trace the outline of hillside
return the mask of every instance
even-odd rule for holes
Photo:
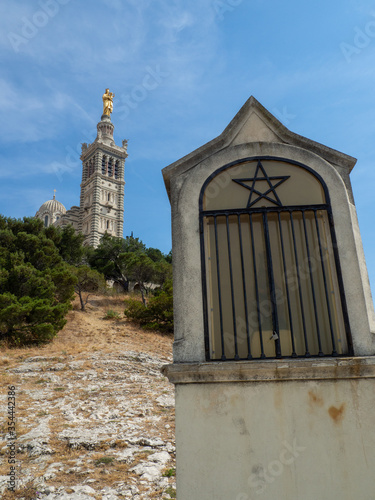
[[[78,303],[69,314],[68,323],[51,344],[40,348],[5,349],[0,354],[2,391],[1,395],[2,415],[0,434],[1,443],[0,490],[4,499],[13,498],[60,500],[71,499],[175,499],[174,388],[160,372],[161,366],[172,361],[172,338],[156,333],[142,331],[123,318],[123,298],[92,296],[85,313],[78,310]],[[6,487],[9,478],[7,420],[7,386],[16,386],[16,474],[18,489],[16,493],[7,492]],[[118,321],[102,319],[109,309],[119,312],[122,319]]]

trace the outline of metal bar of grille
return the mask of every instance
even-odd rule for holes
[[[200,193],[199,204],[201,227],[201,251],[204,301],[206,358],[214,360],[238,360],[288,357],[335,356],[344,351],[350,355],[353,351],[338,250],[328,189],[323,180],[316,172],[305,165],[285,159],[264,156],[247,158],[227,164],[214,172],[205,182]],[[313,174],[325,192],[315,205],[283,205],[274,189],[291,176],[280,177],[280,182],[273,186],[274,199],[266,196],[271,190],[254,190],[254,182],[267,180],[255,174],[252,187],[239,183],[251,191],[248,204],[232,202],[234,207],[239,205],[243,208],[225,208],[226,204],[210,203],[205,192],[211,182],[218,174],[235,165],[257,160],[259,165],[261,159],[288,162]],[[348,348],[346,352],[346,342],[340,347],[341,321],[345,326]],[[116,171],[116,164],[106,161],[104,166],[105,170]],[[285,191],[281,199],[289,204],[293,199]],[[274,344],[268,340],[269,328],[273,333]],[[238,177],[234,170],[229,172],[230,177]],[[234,182],[252,179],[231,178]],[[255,193],[260,197],[250,202]],[[333,296],[333,290],[338,290],[339,295]],[[262,199],[270,202],[263,206]]]
[[[342,276],[340,260],[338,250],[338,246],[335,232],[334,227],[333,215],[330,206],[327,212],[329,222],[332,246],[336,269],[336,275],[338,283],[342,309],[342,315],[345,327],[349,350],[349,354],[353,355],[353,344],[350,331],[350,326],[349,319],[344,290],[344,285]]]
[[[221,360],[226,360],[225,351],[224,338],[223,327],[223,323],[222,302],[221,291],[220,274],[219,253],[218,246],[217,223],[216,216],[214,216],[215,241],[216,255],[217,272],[218,288],[219,307],[220,323],[220,327],[221,343],[222,353]]]
[[[207,360],[212,358],[210,350],[210,342],[209,333],[210,329],[209,318],[209,309],[213,310],[213,306],[212,301],[209,305],[208,292],[208,288],[207,284],[208,280],[208,272],[213,275],[214,271],[206,260],[206,248],[204,235],[205,229],[209,226],[210,218],[205,218],[201,216],[199,221],[200,227],[200,233],[201,255],[202,277],[205,277],[202,281],[203,301],[204,327],[205,333],[204,338],[206,358]],[[208,259],[212,262],[211,255]]]
[[[303,326],[303,330],[305,345],[305,356],[308,357],[310,356],[307,337],[305,317],[303,302],[303,298],[302,293],[300,275],[299,271],[298,256],[296,242],[294,224],[293,215],[290,211],[290,217],[292,232],[294,251],[295,260],[297,275],[300,304],[301,313]]]
[[[256,301],[257,313],[259,333],[261,352],[261,358],[266,358],[264,351],[262,332],[261,318],[259,306],[259,293],[257,276],[255,250],[254,243],[254,239],[253,224],[252,217],[249,213],[250,229],[251,233],[252,253],[253,263],[254,281],[256,297]]]
[[[314,211],[314,215],[318,239],[318,243],[320,255],[321,266],[322,270],[326,301],[327,306],[331,337],[332,345],[332,356],[338,356],[335,343],[334,332],[333,326],[331,309],[330,305],[329,296],[327,285],[326,273],[325,270],[323,256],[321,241],[319,226],[316,211]]]
[[[236,321],[235,300],[234,296],[233,275],[232,263],[231,250],[230,237],[229,222],[229,218],[230,217],[226,216],[227,241],[228,249],[228,254],[229,266],[230,276],[231,298],[232,305],[233,325],[234,338],[235,354],[235,360],[239,360],[238,349],[237,334]]]
[[[276,357],[279,358],[281,357],[281,350],[279,334],[279,325],[277,307],[276,300],[275,285],[271,249],[269,231],[267,214],[263,212],[263,222],[265,239],[267,259],[267,263],[269,286],[270,290],[272,313],[272,320],[274,329],[273,334],[278,338],[275,338],[275,347]]]
[[[319,205],[285,206],[277,207],[279,206],[265,207],[257,208],[251,207],[251,212],[252,214],[268,212],[274,212],[297,211],[325,210],[326,210],[330,207],[326,204],[317,204]],[[236,215],[240,214],[249,213],[248,209],[220,209],[216,210],[202,210],[202,216],[225,215]]]
[[[281,221],[280,213],[278,213],[279,230],[280,234],[280,238],[282,253],[282,257],[284,273],[285,285],[286,289],[287,301],[289,320],[290,329],[291,333],[292,351],[292,357],[297,357],[295,346],[295,342],[293,326],[292,313],[290,301],[290,297],[288,280],[287,276],[286,265],[285,250],[283,236]]]
[[[238,215],[238,226],[239,232],[240,252],[241,260],[242,280],[243,284],[244,304],[245,310],[246,332],[247,340],[248,354],[247,359],[252,359],[251,348],[250,344],[249,323],[248,314],[247,297],[247,293],[245,275],[243,247],[242,235],[240,215]]]
[[[313,275],[311,265],[311,259],[308,239],[306,223],[305,212],[302,212],[302,216],[306,245],[308,265],[310,278],[310,282],[312,294],[314,310],[314,314],[316,326],[317,339],[318,339],[319,352],[318,355],[323,356],[321,340],[319,322],[317,308],[315,290]]]

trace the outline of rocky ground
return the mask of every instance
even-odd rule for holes
[[[0,492],[4,499],[46,499],[50,500],[85,499],[175,499],[174,394],[174,388],[160,372],[160,368],[172,360],[172,338],[156,333],[142,331],[123,318],[123,298],[92,297],[85,313],[76,309],[70,312],[68,324],[50,345],[40,348],[4,349],[0,352],[2,414],[0,433]],[[7,386],[15,386],[16,398],[16,470],[17,488],[14,494],[7,489],[10,467],[8,463],[9,440],[7,414]],[[117,311],[121,316],[120,320],[103,320],[107,310]]]

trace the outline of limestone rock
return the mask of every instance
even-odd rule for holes
[[[20,451],[27,450],[29,456],[50,455],[54,453],[52,449],[49,446],[50,429],[48,424],[51,417],[47,417],[40,422],[38,426],[22,436],[18,438],[17,443]]]
[[[174,388],[160,372],[161,365],[171,360],[166,355],[162,358],[134,350],[125,350],[118,352],[95,352],[81,359],[77,356],[64,356],[63,363],[59,357],[33,356],[12,365],[8,372],[18,377],[17,386],[23,390],[17,393],[17,423],[28,430],[15,441],[20,464],[18,479],[20,485],[32,485],[38,492],[37,500],[91,500],[98,497],[107,500],[148,500],[155,491],[165,491],[168,486],[174,487],[174,477],[163,477],[163,470],[175,467],[174,429],[173,422]],[[7,486],[8,477],[0,468],[0,498]],[[108,480],[117,465],[121,471],[117,482],[109,485]],[[111,457],[113,461],[96,464],[97,457]],[[2,451],[6,453],[6,435],[2,433]],[[61,484],[72,484],[73,479],[75,486],[61,486]],[[60,387],[66,389],[62,391],[53,390]],[[79,450],[79,455],[73,450]]]

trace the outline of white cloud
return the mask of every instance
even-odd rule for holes
[[[21,84],[17,85],[13,85],[8,81],[0,78],[0,105],[2,110],[7,116],[7,120],[3,120],[0,124],[0,135],[2,143],[15,142],[20,143],[38,141],[53,137],[58,129],[65,127],[61,119],[68,114],[74,114],[80,117],[80,121],[90,126],[95,125],[92,119],[81,105],[74,95],[69,95],[60,91],[49,88],[41,87],[38,93],[32,91],[24,88]]]

